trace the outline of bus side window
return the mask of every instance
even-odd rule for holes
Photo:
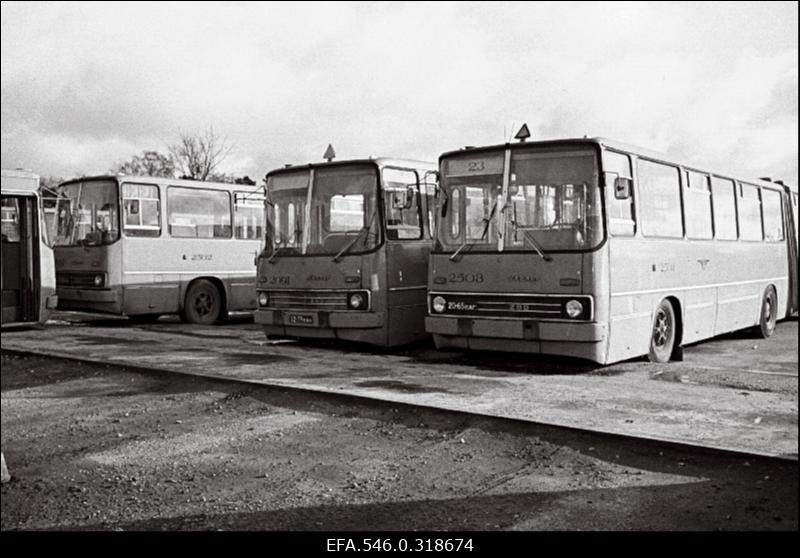
[[[715,238],[721,240],[737,240],[737,234],[736,210],[733,187],[734,185],[733,181],[716,177],[712,177],[711,181],[712,191],[712,196],[713,218],[715,233]]]
[[[637,166],[638,189],[640,196],[640,206],[642,214],[642,233],[647,236],[677,238],[683,237],[683,227],[679,171],[677,167],[643,159],[637,159]]]
[[[781,193],[773,190],[766,189],[762,189],[762,202],[765,240],[770,241],[780,241],[784,240],[783,212],[782,207],[782,197]]]
[[[620,153],[605,151],[603,155],[603,169],[607,176],[605,193],[609,222],[609,231],[612,236],[634,236],[636,229],[636,222],[632,195],[625,199],[617,199],[614,195],[612,178],[609,185],[608,177],[619,177],[632,179],[631,164],[628,156]]]
[[[738,211],[740,239],[745,240],[759,241],[763,239],[763,227],[761,209],[760,191],[758,187],[751,185],[739,183],[739,188]]]
[[[684,189],[684,209],[687,237],[691,239],[711,239],[713,235],[711,204],[711,193],[708,175],[688,170],[685,176],[687,180]]]

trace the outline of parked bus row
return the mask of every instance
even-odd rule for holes
[[[643,355],[661,363],[679,355],[680,346],[731,331],[755,326],[760,335],[770,336],[777,320],[797,313],[797,189],[777,181],[741,179],[602,138],[527,142],[521,132],[520,142],[446,152],[436,164],[393,158],[374,158],[290,166],[267,172],[265,189],[250,192],[244,186],[148,177],[104,176],[67,181],[43,201],[47,236],[55,248],[59,308],[120,314],[147,321],[165,313],[179,313],[187,322],[212,323],[234,310],[252,310],[268,336],[345,339],[392,347],[431,335],[437,348],[511,351],[574,356],[605,364]]]

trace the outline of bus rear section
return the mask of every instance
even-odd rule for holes
[[[161,315],[178,313],[185,322],[211,325],[231,311],[252,311],[255,307],[255,261],[263,234],[263,199],[241,185],[212,183],[155,177],[111,177],[105,176],[69,181],[59,186],[56,198],[51,202],[56,208],[53,225],[56,242],[56,263],[60,309],[124,315],[136,321],[153,321]]]
[[[435,165],[398,159],[378,158],[325,163],[280,169],[268,173],[267,243],[257,263],[258,307],[254,320],[262,325],[267,337],[340,339],[382,346],[400,345],[424,338],[425,296],[430,237],[430,221],[428,217],[429,181],[432,194]]]
[[[39,177],[29,172],[3,169],[2,177],[2,327],[45,322],[51,309],[56,307],[54,266],[53,255],[41,225],[41,210],[38,193]]]
[[[602,204],[598,181],[598,148],[591,144],[519,144],[447,153],[440,160],[441,185],[436,216],[436,243],[430,262],[427,329],[439,349],[491,350],[565,355],[603,362],[607,351],[606,299],[596,294],[603,291],[607,270],[603,253]]]

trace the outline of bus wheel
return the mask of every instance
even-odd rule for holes
[[[129,315],[128,317],[130,322],[134,324],[145,324],[152,323],[156,322],[159,318],[161,314],[140,314],[136,315]]]
[[[662,300],[656,311],[653,323],[651,337],[649,353],[649,359],[651,362],[664,363],[669,361],[673,351],[676,335],[676,322],[674,310],[672,304],[666,300]]]
[[[189,323],[208,325],[212,324],[218,320],[220,316],[222,307],[222,300],[219,291],[215,285],[209,281],[205,280],[199,280],[191,285],[186,294],[183,308],[181,315],[182,320]]]
[[[770,286],[766,290],[763,295],[762,302],[759,325],[755,330],[757,335],[761,338],[768,338],[773,334],[775,329],[777,316],[777,297],[774,288]]]

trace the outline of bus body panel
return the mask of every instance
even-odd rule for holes
[[[89,247],[71,246],[58,246],[54,249],[56,273],[56,286],[59,299],[58,308],[62,310],[71,310],[118,314],[123,313],[123,295],[121,266],[122,252],[120,242],[109,245]],[[92,285],[93,277],[98,274],[104,276],[104,285],[98,288]]]
[[[387,282],[388,298],[387,302],[388,320],[392,325],[388,330],[388,342],[390,346],[403,344],[425,338],[424,317],[426,313],[426,295],[430,246],[430,240],[400,242],[388,241],[386,246]]]
[[[778,300],[778,316],[784,315],[788,304],[788,279],[781,255],[786,249],[784,243],[762,243],[739,241],[692,241],[661,239],[615,238],[610,240],[610,265],[614,272],[611,276],[609,330],[610,336],[609,363],[648,353],[654,312],[660,302],[668,297],[677,301],[679,317],[682,328],[681,343],[686,344],[759,324],[762,296],[769,285],[775,286]],[[760,261],[760,266],[742,266],[747,261]]]
[[[218,281],[223,286],[227,309],[233,310],[255,309],[255,279],[252,265],[259,249],[259,241],[222,239],[146,238],[128,237],[124,243],[123,264],[124,313],[129,314],[156,312],[167,313],[179,311],[190,283],[199,278],[208,278]]]

